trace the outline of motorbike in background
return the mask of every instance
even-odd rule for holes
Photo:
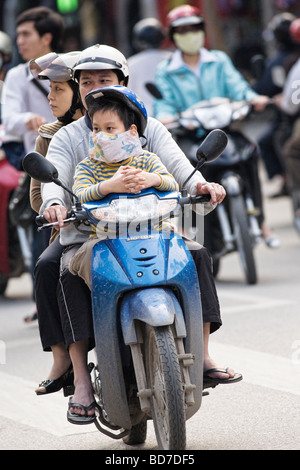
[[[251,104],[246,101],[235,101],[225,98],[214,98],[210,100],[204,100],[194,105],[183,112],[179,113],[177,120],[167,127],[191,163],[195,165],[195,152],[203,138],[213,129],[222,129],[228,137],[228,145],[224,151],[218,159],[205,165],[201,171],[204,177],[209,181],[217,182],[225,188],[227,195],[223,202],[217,206],[216,210],[205,217],[204,232],[204,243],[212,255],[214,274],[216,277],[220,267],[221,257],[234,252],[238,252],[246,282],[251,285],[257,283],[257,272],[254,254],[254,248],[261,239],[261,232],[258,218],[260,213],[253,200],[253,191],[249,177],[252,167],[249,163],[253,159],[258,158],[258,150],[256,144],[243,134],[234,124],[240,123],[250,115],[252,110]],[[147,88],[157,99],[161,99],[162,95],[155,85],[148,83]],[[189,233],[190,238],[198,234]],[[199,130],[204,134],[199,138]]]
[[[17,227],[13,224],[9,215],[9,206],[13,192],[18,186],[23,173],[17,170],[9,163],[5,157],[4,152],[1,152],[0,161],[0,211],[1,215],[0,236],[0,295],[5,294],[9,279],[19,277],[24,273],[30,271],[31,261],[31,255],[26,232],[22,227]]]
[[[90,223],[106,227],[111,236],[94,245],[91,268],[91,289],[97,363],[92,382],[97,403],[95,424],[98,430],[114,439],[123,439],[126,444],[133,445],[145,442],[147,431],[147,420],[153,420],[158,446],[160,450],[184,450],[186,446],[186,421],[198,411],[201,405],[203,388],[215,386],[211,384],[203,384],[203,351],[201,302],[198,279],[193,259],[181,236],[173,231],[165,232],[158,229],[164,220],[181,213],[181,207],[210,200],[207,196],[191,196],[175,192],[160,192],[150,187],[138,194],[111,194],[100,200],[81,205],[76,197],[76,205],[68,214],[66,223],[72,222],[81,231],[89,228]],[[24,157],[23,166],[28,175],[45,183],[54,182],[70,192],[58,179],[57,171],[52,164],[40,155],[33,152]],[[213,131],[198,150],[198,168],[206,161],[217,157],[223,151],[228,139],[222,131]],[[42,216],[38,220],[47,227],[51,226]]]
[[[221,128],[226,132],[228,139],[228,145],[218,160],[207,164],[203,171],[204,177],[209,181],[218,182],[225,188],[227,195],[224,201],[216,209],[215,213],[209,214],[205,220],[205,244],[213,258],[215,276],[217,275],[222,257],[233,252],[238,252],[247,284],[255,284],[257,280],[257,273],[254,252],[254,248],[261,239],[261,232],[258,220],[259,210],[254,204],[249,176],[251,169],[250,160],[257,157],[257,146],[238,130],[233,128],[233,123],[241,121],[251,114],[252,107],[247,101],[234,102],[226,98],[218,98],[207,101],[203,101],[190,108],[182,114],[179,120],[180,127],[176,132],[178,143],[187,157],[195,164],[193,152],[199,141],[191,129],[203,129],[207,133],[214,128]],[[181,132],[184,128],[185,132]]]

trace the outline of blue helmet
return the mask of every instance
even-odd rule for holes
[[[119,101],[123,103],[133,111],[135,112],[138,118],[139,124],[139,134],[142,135],[146,127],[147,123],[147,112],[143,102],[133,91],[126,87],[118,85],[115,85],[93,90],[86,95],[85,100],[86,104],[88,108],[92,104],[94,100],[97,101],[104,97]]]

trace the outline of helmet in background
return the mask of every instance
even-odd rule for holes
[[[297,18],[293,14],[286,12],[284,13],[278,14],[273,17],[268,26],[268,28],[273,34],[276,41],[281,45],[285,45],[286,46],[294,44],[290,35],[290,24]]]
[[[0,53],[1,53],[3,57],[1,58],[0,65],[0,70],[2,67],[3,63],[7,63],[11,61],[13,50],[12,42],[10,38],[7,34],[2,31],[0,31]]]
[[[170,37],[172,40],[174,29],[179,26],[200,25],[205,29],[205,21],[199,9],[190,5],[183,5],[175,8],[170,11],[167,16],[167,25]]]
[[[4,54],[11,55],[13,51],[12,41],[8,35],[2,31],[0,31],[0,52],[2,52]]]
[[[133,45],[136,50],[140,51],[151,48],[155,49],[159,48],[165,38],[165,32],[163,27],[161,23],[158,19],[154,18],[144,18],[136,23],[133,29]]]
[[[294,42],[295,43],[300,45],[300,18],[298,18],[293,21],[290,26],[290,33],[291,37]]]

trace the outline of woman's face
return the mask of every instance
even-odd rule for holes
[[[72,103],[73,95],[73,89],[69,86],[68,82],[57,82],[50,80],[50,91],[48,97],[50,103],[50,107],[53,115],[58,118],[64,116],[66,112],[70,109]]]

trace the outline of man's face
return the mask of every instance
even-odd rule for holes
[[[32,59],[35,59],[51,51],[50,47],[51,39],[51,33],[46,33],[41,37],[37,31],[34,26],[34,22],[30,21],[20,24],[17,28],[17,44],[19,52],[23,59],[23,60],[28,61]]]
[[[86,109],[85,97],[90,91],[108,86],[123,85],[123,81],[119,82],[117,75],[111,70],[83,70],[80,72],[79,83],[79,89],[81,97],[83,104]]]

